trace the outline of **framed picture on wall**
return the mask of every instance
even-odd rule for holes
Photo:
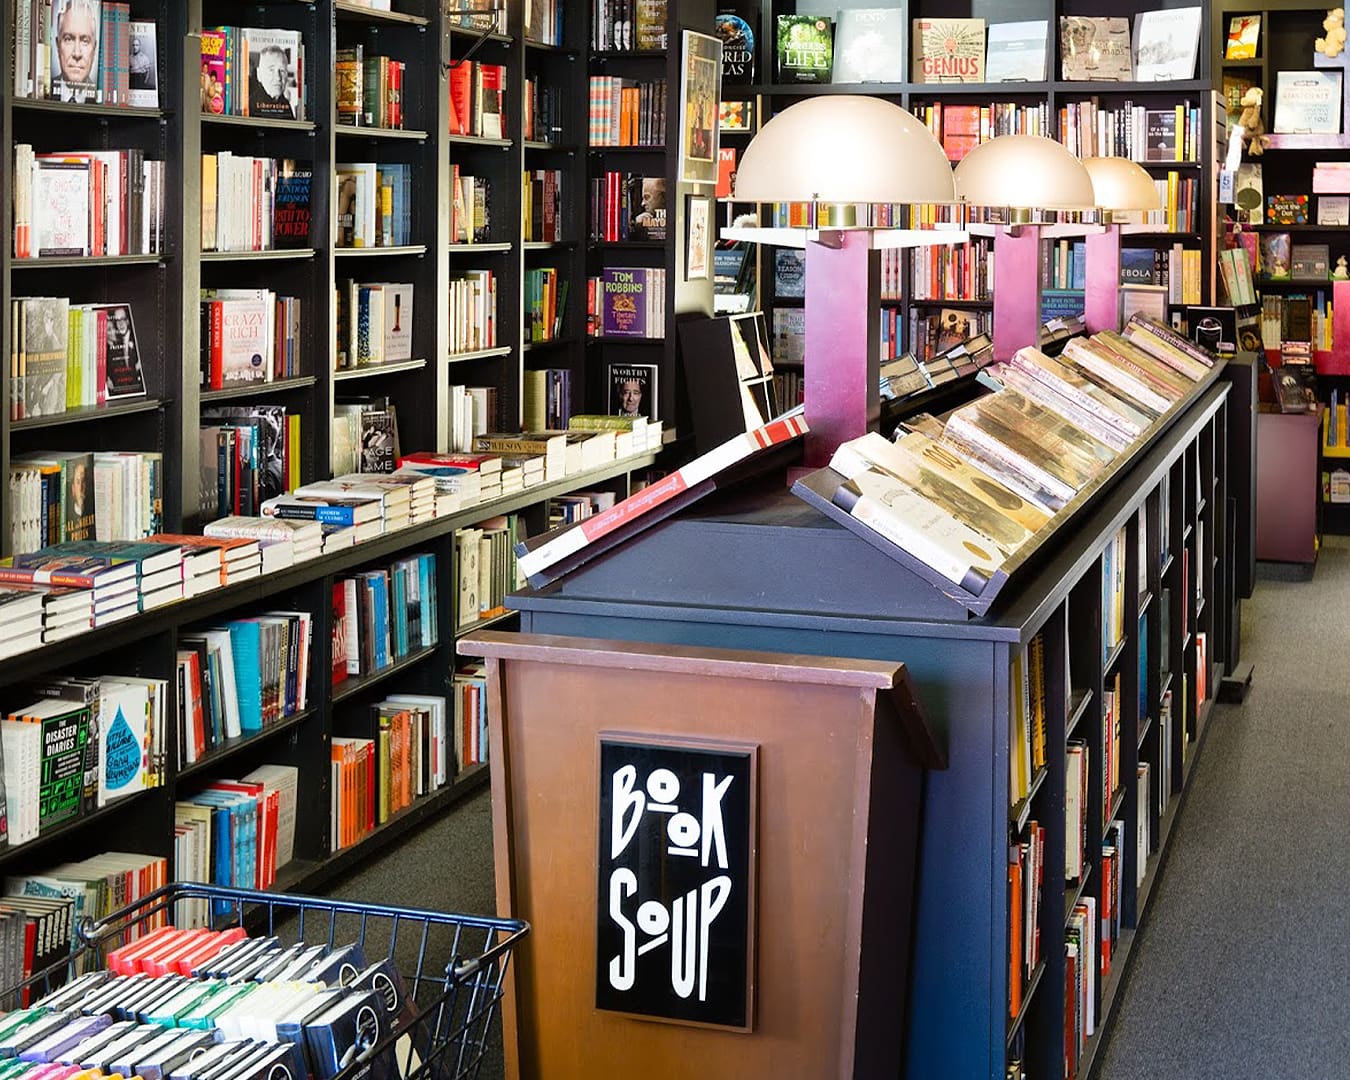
[[[712,200],[706,195],[687,195],[686,214],[685,280],[707,280],[710,276],[710,257],[712,221]]]
[[[679,132],[678,177],[681,182],[696,183],[715,183],[717,176],[717,163],[721,69],[721,39],[685,29],[682,35],[680,118]]]

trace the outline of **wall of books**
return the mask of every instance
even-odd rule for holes
[[[877,94],[908,108],[928,125],[955,163],[980,142],[1007,133],[1032,133],[1057,138],[1079,156],[1108,155],[1134,159],[1153,176],[1163,206],[1130,235],[1121,271],[1125,317],[1137,310],[1176,326],[1184,323],[1187,306],[1211,303],[1213,283],[1214,96],[1211,90],[1208,7],[1159,8],[1143,2],[1095,5],[1091,11],[1041,1],[970,19],[968,7],[918,2],[838,9],[794,3],[742,1],[721,4],[718,30],[733,47],[724,52],[722,130],[718,190],[723,224],[755,210],[730,200],[737,157],[758,125],[807,94],[838,92]],[[962,249],[917,251],[894,256],[883,270],[882,357],[911,353],[921,361],[967,336],[991,329],[993,299],[990,245],[976,241]],[[761,255],[725,253],[717,286],[727,308],[756,302],[769,312],[777,361],[798,363],[803,327],[801,264],[790,252],[765,250]],[[1081,244],[1048,247],[1043,262],[1044,320],[1083,312],[1083,254]],[[913,207],[903,215],[917,225],[929,220],[930,208]]]

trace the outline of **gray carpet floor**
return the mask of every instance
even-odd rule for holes
[[[1341,837],[1350,819],[1350,719],[1343,677],[1350,666],[1350,539],[1330,537],[1310,581],[1262,563],[1254,598],[1243,605],[1243,659],[1254,663],[1253,687],[1244,705],[1217,707],[1143,932],[1098,1067],[1097,1080],[1320,1080],[1350,1076],[1350,1003],[1345,974],[1350,965],[1350,907],[1345,901],[1350,859]]]
[[[1330,538],[1311,580],[1277,567],[1262,565],[1255,597],[1243,605],[1243,658],[1256,666],[1253,687],[1245,705],[1217,707],[1150,911],[1105,1045],[1097,1060],[1096,1080],[1319,1080],[1350,1076],[1350,997],[1344,972],[1350,969],[1350,852],[1338,841],[1350,818],[1350,718],[1340,681],[1350,666],[1350,538]],[[490,799],[485,790],[335,886],[331,893],[348,898],[475,913],[494,912]],[[482,1080],[498,1080],[502,1076],[498,1045],[490,1047]]]

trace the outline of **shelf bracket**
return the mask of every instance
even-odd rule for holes
[[[445,64],[446,70],[452,70],[469,61],[487,40],[498,24],[501,8],[494,8],[488,11],[468,8],[446,8],[443,13],[447,16],[466,15],[471,17],[484,16],[490,16],[491,20],[488,26],[480,31],[464,55]]]

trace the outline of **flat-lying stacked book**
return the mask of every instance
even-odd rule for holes
[[[184,552],[184,594],[191,597],[224,585],[233,584],[259,576],[262,560],[260,546],[256,539],[246,537],[206,536],[183,534],[156,534],[146,538],[151,541],[176,545]]]
[[[106,557],[66,554],[58,546],[37,552],[13,556],[0,561],[0,585],[30,585],[62,587],[90,591],[93,602],[92,626],[101,626],[139,612],[138,574],[135,564],[117,562]]]
[[[242,538],[257,541],[261,551],[261,570],[264,574],[274,572],[319,555],[322,548],[322,528],[319,523],[276,518],[232,516],[207,524],[203,530],[207,537],[228,538]]]
[[[942,421],[926,416],[912,418],[898,432],[894,444],[873,433],[840,445],[829,466],[796,483],[793,491],[896,559],[898,549],[976,597],[1021,553],[1033,545],[1033,538],[1145,435],[1155,422],[1185,399],[1216,362],[1208,353],[1166,328],[1136,315],[1121,333],[1107,332],[1069,341],[1058,360],[1031,348],[1023,348],[1008,362],[984,369],[978,379],[993,391],[954,410]]]

